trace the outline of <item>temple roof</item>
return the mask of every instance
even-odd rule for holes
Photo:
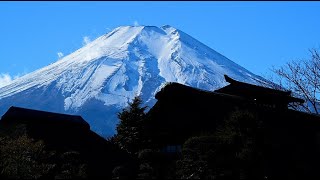
[[[255,85],[237,81],[225,75],[225,77],[226,81],[230,83],[230,84],[222,88],[215,91],[216,92],[233,95],[235,95],[243,97],[254,100],[258,99],[264,101],[276,103],[276,102],[281,103],[286,103],[295,102],[304,103],[304,100],[294,97],[291,96],[291,91],[286,91],[278,90],[260,86]]]

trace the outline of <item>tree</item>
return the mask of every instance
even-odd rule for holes
[[[190,138],[184,143],[182,151],[182,159],[177,161],[177,176],[183,179],[261,179],[264,177],[263,150],[263,123],[259,120],[257,115],[247,111],[239,111],[232,112],[218,128],[214,134],[204,135]]]
[[[297,95],[303,98],[307,102],[303,104],[291,104],[291,108],[298,110],[303,110],[310,113],[314,113],[319,114],[318,106],[319,102],[320,84],[320,55],[317,49],[310,49],[310,58],[308,59],[288,62],[285,66],[278,68],[273,67],[272,71],[276,74],[276,79],[269,79],[273,81],[278,84],[282,87],[286,88],[292,91]]]
[[[176,162],[177,170],[176,172],[177,178],[186,179],[217,179],[216,173],[216,168],[214,167],[217,163],[212,162],[217,161],[222,157],[218,150],[217,141],[215,137],[211,135],[205,136],[191,137],[184,143],[182,151],[182,158]]]
[[[58,159],[60,163],[61,162],[59,171],[56,174],[54,178],[55,179],[83,179],[88,178],[88,164],[84,162],[84,161],[82,158],[80,153],[76,151],[68,151],[63,153],[62,152]]]
[[[41,178],[46,177],[51,174],[55,170],[56,165],[48,160],[54,156],[54,152],[46,151],[45,146],[43,141],[35,141],[26,135],[23,135],[15,139],[1,138],[0,159],[1,159],[0,166],[1,173],[0,173],[3,178],[22,179],[37,179]]]
[[[118,115],[120,122],[117,127],[117,133],[114,139],[121,149],[126,150],[128,153],[133,154],[137,154],[139,150],[143,148],[146,142],[146,137],[144,133],[144,127],[146,119],[146,115],[144,111],[145,111],[146,107],[141,107],[142,102],[140,97],[135,97],[131,103],[129,103],[129,107],[126,108],[121,111]]]
[[[71,150],[62,151],[46,145],[45,141],[40,139],[36,140],[29,136],[25,125],[18,125],[0,132],[0,179],[59,179],[88,178],[88,166],[83,156],[78,152]]]
[[[265,176],[264,171],[264,148],[265,137],[264,139],[265,129],[264,124],[259,115],[249,111],[245,110],[237,110],[232,112],[228,118],[224,122],[216,131],[215,136],[219,143],[220,148],[222,148],[220,152],[225,155],[226,163],[232,164],[231,169],[234,174],[245,179],[261,179]]]

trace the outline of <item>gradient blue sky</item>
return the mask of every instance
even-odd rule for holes
[[[162,26],[168,24],[185,32],[249,70],[259,75],[265,75],[269,73],[272,66],[280,66],[293,59],[308,58],[308,48],[320,48],[320,2],[197,2],[192,2],[0,2],[0,81],[4,79],[4,73],[12,78],[38,69],[58,60],[58,54],[68,55],[84,45],[84,39],[92,40],[104,34],[121,25],[133,25],[133,24]]]

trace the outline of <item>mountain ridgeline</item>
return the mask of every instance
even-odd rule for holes
[[[121,26],[95,40],[76,51],[52,64],[16,79],[10,84],[0,89],[0,117],[11,106],[16,106],[54,112],[81,115],[90,125],[91,129],[100,135],[106,137],[114,134],[116,125],[118,123],[117,114],[122,109],[136,96],[140,96],[149,108],[155,104],[155,94],[168,82],[176,82],[197,88],[212,91],[227,85],[223,75],[225,74],[237,80],[253,84],[258,84],[267,80],[250,72],[182,31],[167,25],[162,27],[148,26]]]

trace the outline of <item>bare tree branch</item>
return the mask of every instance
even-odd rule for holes
[[[277,77],[277,80],[271,79],[269,80],[277,84],[292,91],[293,93],[306,100],[306,103],[302,104],[295,103],[288,105],[294,109],[301,109],[310,113],[314,113],[319,114],[318,106],[319,102],[320,88],[320,55],[317,49],[310,49],[309,51],[311,56],[310,59],[293,61],[286,63],[286,65],[282,67],[278,68],[273,67],[272,70]]]

